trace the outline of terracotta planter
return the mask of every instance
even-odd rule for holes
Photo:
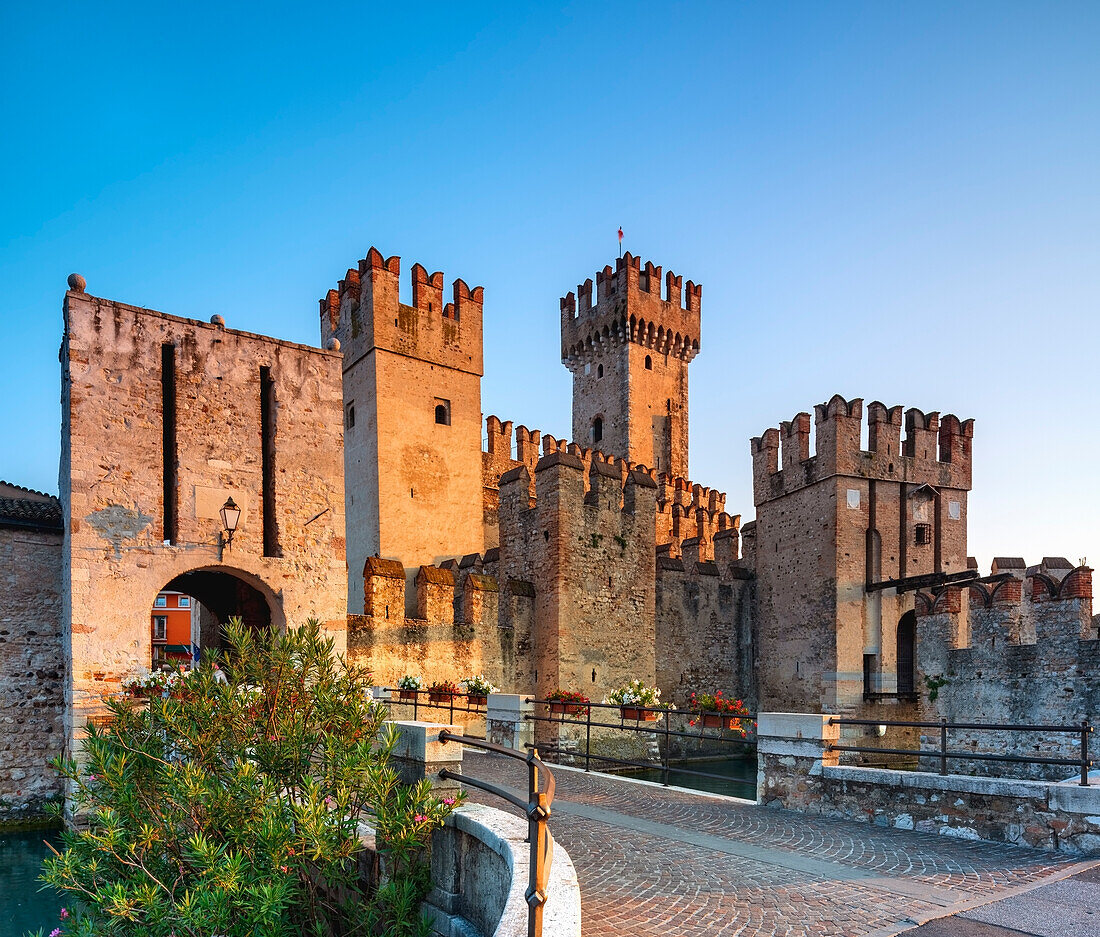
[[[703,726],[707,728],[733,729],[737,718],[716,713],[703,713],[702,717],[703,721]]]
[[[487,696],[467,694],[468,703],[476,707],[487,705]]]
[[[400,701],[415,701],[417,698],[417,690],[409,690],[399,689],[398,692]]]
[[[650,711],[637,707],[622,706],[621,710],[622,720],[645,721],[657,721],[658,713],[654,711]]]
[[[568,703],[560,701],[553,701],[549,704],[551,714],[582,715],[586,712],[586,705],[577,703]]]
[[[429,692],[429,701],[433,703],[449,703],[452,698],[452,694],[448,693]]]

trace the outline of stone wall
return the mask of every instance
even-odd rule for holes
[[[530,498],[530,479],[525,465],[501,477],[499,579],[516,579],[532,583],[535,591],[534,650],[534,685],[540,698],[560,688],[579,690],[595,700],[633,677],[653,684],[656,674],[654,515],[656,484],[648,474],[630,472],[624,488],[619,468],[594,460],[587,474],[579,457],[557,451],[539,460],[535,472],[535,500]]]
[[[86,717],[102,710],[102,695],[117,692],[123,679],[149,668],[151,659],[150,611],[156,594],[176,577],[201,571],[223,582],[240,582],[261,599],[274,625],[287,626],[318,618],[343,650],[347,623],[340,361],[337,354],[97,298],[75,289],[66,294],[62,365],[62,428],[61,493],[66,529],[62,566],[62,629],[71,660],[68,733],[79,738]],[[230,549],[221,546],[219,509],[230,495],[243,511]],[[175,408],[166,395],[165,361],[174,376]],[[264,438],[264,407],[270,416]]]
[[[64,717],[65,654],[61,634],[61,531],[6,524],[0,515],[0,824],[23,821],[40,815],[46,803],[60,796],[60,781],[47,762],[64,752]]]
[[[829,724],[829,716],[786,713],[763,713],[758,719],[758,801],[765,806],[867,822],[880,826],[936,833],[961,839],[1003,842],[1077,855],[1100,855],[1100,784],[1084,787],[1077,784],[976,777],[837,765],[837,753],[828,751],[828,744],[839,739],[838,727]]]
[[[1079,725],[1084,718],[1095,722],[1100,709],[1100,642],[1092,615],[1092,570],[1086,567],[1056,571],[1039,564],[1025,579],[1011,574],[1003,580],[944,590],[938,597],[922,594],[918,602],[917,665],[922,692],[922,718],[935,721],[1036,725]],[[1011,733],[983,730],[950,730],[949,747],[955,750],[1079,759],[1081,749],[1080,734],[1044,732]],[[965,773],[1055,779],[1070,777],[1076,770],[1071,766],[1021,765],[972,761],[965,763]],[[939,748],[938,732],[932,731],[922,744],[926,748]],[[936,685],[935,700],[931,699],[930,685]]]
[[[367,560],[363,578],[364,615],[348,615],[348,656],[353,663],[370,668],[375,684],[394,687],[396,680],[406,674],[422,677],[426,685],[445,680],[456,682],[479,673],[507,692],[529,692],[532,685],[532,639],[534,595],[529,583],[510,581],[501,593],[495,576],[480,572],[482,557],[465,569],[421,566],[416,576],[415,616],[405,617],[405,572],[400,562],[372,557]]]
[[[733,555],[719,556],[718,561],[699,560],[701,546],[698,540],[685,541],[683,555],[677,558],[657,557],[656,610],[657,683],[666,693],[664,700],[680,707],[688,707],[692,692],[723,692],[727,697],[744,699],[751,712],[756,710],[753,635],[753,582],[751,573]]]

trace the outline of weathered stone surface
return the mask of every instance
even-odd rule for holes
[[[6,526],[0,518],[0,823],[21,821],[40,813],[47,802],[60,796],[59,778],[47,762],[63,752],[65,652],[61,629],[61,571],[62,533],[23,526]]]

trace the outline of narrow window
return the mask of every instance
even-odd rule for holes
[[[652,370],[652,359],[650,355],[646,355],[644,363],[645,369]]]
[[[867,698],[874,692],[873,679],[875,668],[875,654],[863,654],[863,661],[864,689],[864,697]]]
[[[899,695],[911,695],[915,689],[915,634],[916,618],[913,610],[904,614],[900,620],[897,631],[897,691]]]
[[[915,527],[915,543],[918,545],[929,545],[932,541],[931,524],[917,524]]]
[[[261,366],[260,371],[261,460],[262,486],[263,555],[271,557],[280,556],[276,518],[275,473],[275,393],[274,382],[267,366]]]
[[[162,641],[166,640],[166,634],[167,616],[158,616],[153,616],[153,639]]]
[[[348,403],[346,410],[345,428],[353,428],[355,425],[355,408],[354,403]]]
[[[604,368],[602,364],[599,364],[597,370],[597,379],[601,379],[604,375]]]
[[[162,347],[162,461],[163,499],[162,540],[175,543],[178,538],[178,509],[177,420],[175,346],[166,342]]]
[[[451,408],[450,401],[439,398],[435,398],[435,423],[441,425],[451,425]]]
[[[603,421],[601,417],[596,417],[592,426],[592,432],[593,442],[599,443],[598,442],[602,441],[603,435]]]

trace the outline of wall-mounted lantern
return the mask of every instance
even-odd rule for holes
[[[225,545],[231,548],[232,540],[240,518],[241,510],[235,503],[230,496],[219,511],[224,530],[225,538]]]

